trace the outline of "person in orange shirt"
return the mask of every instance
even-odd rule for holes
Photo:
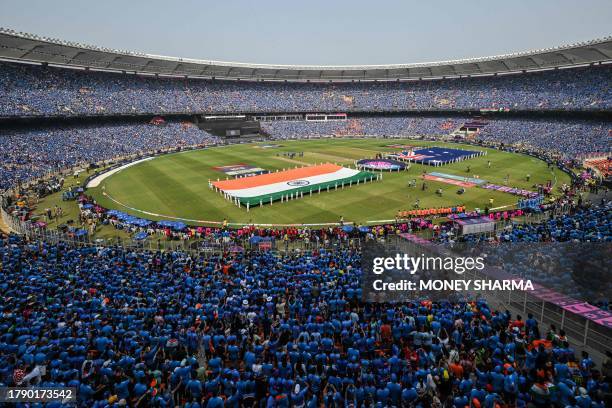
[[[390,325],[386,323],[382,325],[380,329],[381,333],[381,338],[384,343],[388,343],[391,341],[392,335],[392,330]]]
[[[454,377],[457,379],[463,379],[464,370],[462,366],[457,362],[453,362],[448,365],[448,367],[449,371],[453,373]]]
[[[520,315],[517,315],[517,319],[512,322],[511,321],[510,327],[513,328],[519,328],[520,331],[523,331],[525,324]]]

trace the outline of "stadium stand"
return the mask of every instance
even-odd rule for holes
[[[489,121],[476,136],[479,139],[504,143],[508,145],[525,145],[541,151],[555,151],[566,157],[575,157],[581,154],[595,152],[602,152],[606,153],[612,150],[610,134],[611,127],[610,122],[592,121],[575,121],[559,119],[555,120],[531,120],[509,121],[501,120]]]
[[[30,130],[16,130],[8,131],[2,135],[3,148],[0,152],[0,190],[6,189],[19,183],[63,169],[146,152],[191,146],[202,146],[218,143],[219,139],[199,129],[190,123],[180,123],[170,122],[164,125],[143,124],[139,125],[98,125],[67,127],[37,128]]]
[[[530,209],[477,213],[505,223],[505,227],[488,236],[456,237],[451,221],[439,223],[424,217],[370,226],[335,225],[326,228],[196,227],[143,220],[103,208],[79,191],[79,226],[70,226],[72,236],[0,234],[0,386],[64,386],[77,388],[78,406],[99,408],[129,406],[208,408],[231,407],[561,407],[600,408],[612,405],[612,353],[602,361],[586,353],[588,322],[579,351],[563,327],[547,324],[536,316],[503,310],[485,299],[434,301],[414,298],[399,304],[362,302],[361,250],[349,240],[369,241],[419,233],[433,244],[482,243],[501,249],[503,243],[612,242],[612,206],[605,195],[598,204],[583,200],[579,192],[586,192],[584,179],[572,172],[574,183],[559,200]],[[333,122],[262,121],[262,131],[272,139],[359,136],[444,137],[471,121],[477,129],[467,141],[511,149],[535,155],[561,167],[580,156],[610,152],[610,122],[602,118],[582,121],[561,114],[612,110],[611,65],[606,65],[482,77],[403,82],[292,83],[171,78],[0,62],[0,117],[33,119],[28,127],[12,128],[0,134],[0,192],[64,169],[153,152],[219,144],[221,140],[189,123],[169,120],[164,124],[112,124],[92,121],[87,124],[38,126],[36,120],[55,116],[80,118],[93,115],[233,113],[360,112],[371,114],[406,111],[476,110],[560,112],[559,118],[439,117],[355,117]],[[286,243],[285,251],[217,251],[213,253],[173,249],[156,251],[72,238],[93,222],[173,242],[197,239],[236,245],[272,237]],[[10,226],[13,220],[28,222],[31,211],[18,192],[1,201]],[[580,292],[604,312],[609,310],[609,298]],[[549,217],[524,224],[513,220],[532,212]],[[44,188],[54,192],[62,191],[59,176],[50,178]],[[310,242],[300,250],[289,250],[289,243]],[[550,288],[561,288],[558,278],[547,277]],[[44,41],[10,33],[10,39]],[[609,159],[593,165],[608,168]],[[0,30],[0,40],[4,42],[7,30]],[[1,54],[16,48],[0,47]],[[107,51],[90,49],[86,54]]]
[[[597,152],[607,152],[611,151],[610,138],[610,122],[595,121],[524,119],[487,120],[484,126],[472,137],[476,140],[480,140],[508,145],[527,147],[544,152],[556,152],[565,157],[574,157],[579,154]],[[286,121],[262,122],[262,129],[274,138],[288,138],[317,137],[329,135],[344,136],[352,135],[391,136],[435,136],[446,135],[461,126],[470,119],[464,118],[432,118],[393,117],[389,118],[363,118],[332,122],[318,122]]]
[[[271,137],[277,139],[323,137],[331,135],[338,136],[418,136],[437,136],[444,135],[457,128],[463,123],[463,119],[451,118],[396,117],[374,118],[363,118],[349,119],[345,121],[314,122],[300,121],[262,121],[262,130]]]
[[[288,255],[278,259],[270,254],[238,255],[204,259],[176,251],[163,253],[129,252],[113,247],[92,248],[30,243],[16,236],[3,236],[0,245],[3,303],[0,365],[4,385],[38,384],[48,386],[62,384],[77,388],[81,406],[102,407],[115,404],[158,406],[237,406],[395,406],[493,406],[509,403],[524,406],[528,403],[603,407],[609,372],[597,373],[589,354],[576,357],[562,330],[544,329],[531,314],[526,319],[490,309],[487,303],[409,302],[399,305],[360,304],[359,254],[349,251]]]
[[[23,115],[77,115],[134,113],[257,112],[330,111],[393,111],[455,109],[569,110],[611,109],[612,92],[608,86],[612,73],[611,66],[602,66],[499,76],[408,82],[341,83],[323,84],[234,81],[160,78],[123,74],[1,63],[0,68],[0,93],[3,103],[0,107],[0,116]]]

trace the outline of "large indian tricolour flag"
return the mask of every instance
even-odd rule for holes
[[[215,182],[211,184],[228,198],[246,206],[247,202],[251,206],[270,203],[277,200],[298,198],[306,194],[322,192],[338,188],[351,186],[378,179],[375,174],[354,169],[347,168],[333,164],[324,164],[247,177]]]

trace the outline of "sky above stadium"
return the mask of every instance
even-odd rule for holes
[[[412,63],[485,56],[549,47],[611,35],[612,0],[524,0],[502,1],[473,0],[459,1],[410,1],[312,0],[308,1],[274,0],[226,0],[217,2],[192,0],[158,1],[106,0],[102,1],[52,0],[0,0],[0,26],[45,36],[112,48],[163,55],[227,61],[278,64],[344,65],[360,64]]]

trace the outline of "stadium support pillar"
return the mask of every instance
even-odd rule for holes
[[[299,198],[303,198],[303,192],[304,191],[300,192],[301,197]]]
[[[352,180],[350,180],[349,183],[349,187],[352,187]]]
[[[250,206],[249,202],[247,202],[246,207],[247,212],[249,212]]]
[[[309,194],[311,198],[312,196],[312,189],[310,189]]]

